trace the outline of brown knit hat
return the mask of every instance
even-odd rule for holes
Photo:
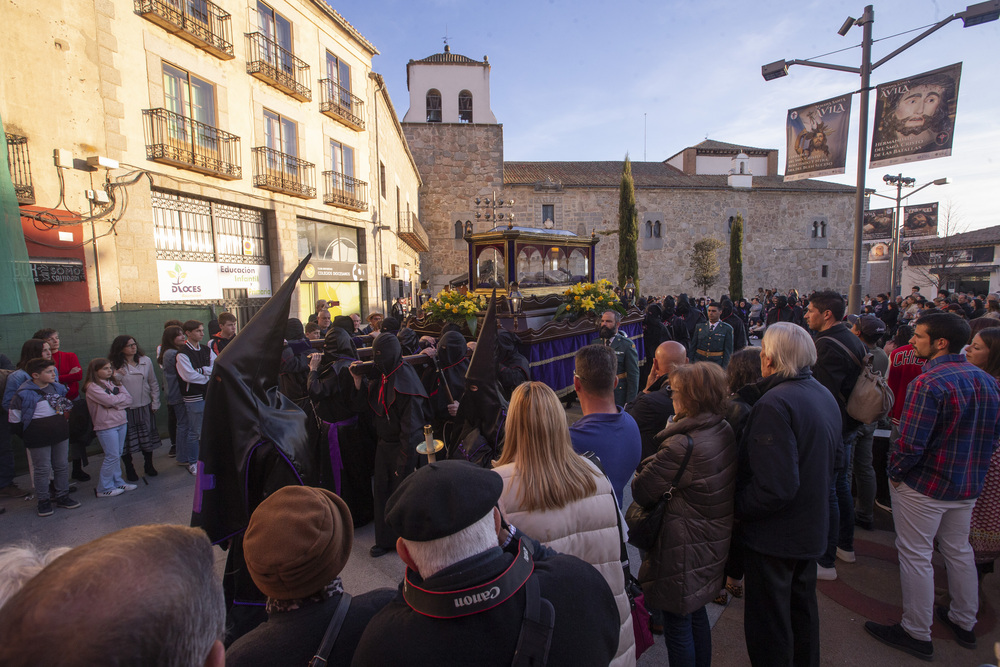
[[[324,489],[302,486],[286,486],[276,491],[262,502],[253,513],[244,537],[244,554],[248,569],[257,587],[269,597],[283,600],[304,598],[321,590],[343,570],[351,553],[353,541],[353,520],[347,505],[340,497]]]

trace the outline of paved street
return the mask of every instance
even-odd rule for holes
[[[918,664],[916,660],[880,644],[866,635],[862,626],[867,619],[885,622],[899,619],[900,590],[890,516],[877,509],[878,531],[856,533],[858,563],[849,565],[838,562],[839,581],[820,583],[819,606],[821,614],[822,664],[889,667]],[[109,532],[129,526],[150,523],[188,523],[195,479],[166,455],[166,445],[158,451],[154,461],[160,474],[134,491],[115,498],[98,500],[93,495],[96,479],[80,484],[75,496],[83,505],[77,510],[58,510],[49,518],[36,517],[34,501],[3,500],[6,513],[0,516],[0,547],[30,540],[44,547],[75,546]],[[1000,597],[1000,575],[988,577],[978,626],[979,650],[971,651],[959,647],[939,624],[934,627],[935,662],[940,665],[975,667],[984,663],[994,663],[992,644],[1000,639],[996,610]],[[374,542],[372,524],[356,531],[354,554],[342,575],[346,590],[354,595],[377,587],[396,587],[404,568],[395,553],[374,560],[366,554]],[[749,665],[743,641],[743,600],[734,600],[725,608],[708,604],[713,627],[713,650],[715,665]],[[667,659],[662,637],[656,637],[656,645],[641,658],[639,665],[666,665]],[[101,460],[93,456],[87,471],[95,477]],[[217,567],[220,577],[225,563],[225,553],[218,549]],[[630,547],[634,571],[638,570],[638,554]],[[571,421],[580,416],[578,406],[568,412]],[[30,485],[27,476],[16,479],[23,489]],[[944,586],[944,572],[940,570],[940,585]]]

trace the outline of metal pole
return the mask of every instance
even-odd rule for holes
[[[872,26],[874,19],[873,5],[868,5],[858,22],[863,29],[861,76],[859,133],[856,202],[853,254],[852,276],[848,299],[848,313],[861,314],[861,274],[865,181],[867,165],[869,97],[871,66]]]
[[[893,226],[890,286],[890,297],[893,301],[898,294],[897,289],[898,284],[896,277],[898,267],[899,245],[901,233],[899,227],[900,219],[900,215],[902,180],[902,174],[897,175],[897,188],[896,205]]]

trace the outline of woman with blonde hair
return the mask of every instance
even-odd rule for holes
[[[615,666],[634,665],[636,658],[630,606],[624,587],[617,501],[610,482],[595,465],[573,451],[565,415],[559,400],[551,388],[540,382],[525,382],[513,391],[507,415],[505,445],[500,459],[495,462],[495,470],[503,478],[504,489],[498,504],[506,519],[520,531],[559,552],[575,556],[593,565],[604,577],[615,596],[621,622],[618,652],[611,664]]]
[[[708,361],[677,367],[669,376],[675,414],[655,439],[660,443],[658,452],[641,463],[632,482],[633,504],[628,513],[630,518],[638,508],[653,508],[665,494],[670,493],[655,546],[645,554],[638,576],[649,607],[663,610],[665,638],[670,667],[702,667],[711,664],[711,632],[705,605],[716,597],[723,585],[734,515],[734,495],[738,455],[733,430],[724,418],[729,394],[725,372],[717,365]]]

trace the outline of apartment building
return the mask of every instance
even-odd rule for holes
[[[165,302],[217,304],[250,315],[308,252],[313,254],[298,290],[297,313],[304,320],[320,297],[334,302],[334,314],[383,308],[396,296],[413,296],[419,284],[419,253],[427,251],[427,237],[417,217],[420,177],[381,77],[372,71],[371,59],[379,52],[357,29],[322,0],[100,0],[85,3],[57,0],[43,7],[8,3],[4,15],[18,27],[0,49],[6,75],[0,83],[0,112],[36,287],[43,310],[86,310]]]

